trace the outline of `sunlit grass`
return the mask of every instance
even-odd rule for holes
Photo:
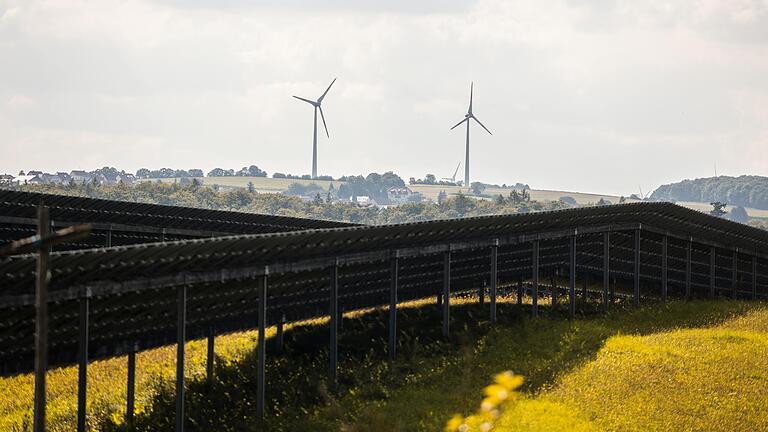
[[[487,304],[480,310],[476,298],[452,298],[451,342],[440,339],[440,315],[433,298],[398,305],[401,349],[397,362],[388,363],[386,353],[386,307],[345,314],[340,351],[340,377],[344,383],[340,392],[329,393],[321,388],[328,364],[321,351],[327,344],[327,318],[296,325],[291,331],[294,345],[287,358],[268,354],[267,392],[277,398],[269,402],[270,430],[357,431],[440,431],[455,412],[465,416],[476,412],[483,395],[482,390],[499,370],[511,370],[526,377],[519,402],[508,409],[497,425],[512,430],[637,430],[617,420],[597,418],[614,391],[606,387],[647,366],[645,361],[675,360],[703,370],[701,378],[717,372],[715,364],[740,365],[722,376],[742,380],[749,362],[734,349],[708,357],[685,346],[699,343],[683,335],[674,340],[674,349],[667,350],[663,337],[683,332],[716,331],[723,332],[702,349],[745,339],[744,333],[762,332],[762,358],[768,359],[763,337],[768,326],[768,312],[751,312],[766,307],[755,302],[704,301],[652,304],[639,310],[618,309],[607,315],[596,313],[597,305],[585,317],[567,321],[564,296],[557,311],[550,310],[548,299],[540,299],[541,318],[531,319],[528,297],[522,309],[514,306],[515,295],[500,297],[499,324],[493,327],[487,320]],[[175,372],[175,346],[170,346],[137,354],[137,408],[145,430],[161,430],[165,424],[152,422],[172,417],[172,382]],[[121,425],[125,403],[126,361],[124,357],[92,363],[89,368],[89,426],[94,430],[106,423]],[[232,396],[248,407],[254,369],[255,331],[217,337],[216,354],[224,365],[216,394]],[[49,371],[49,408],[50,430],[74,430],[76,407],[77,367]],[[20,429],[26,420],[31,427],[32,378],[28,375],[0,379],[0,431]],[[206,346],[204,340],[187,343],[187,372],[190,404],[206,408],[205,417],[227,416],[232,404],[195,383],[204,382]],[[633,402],[653,410],[654,387],[650,387]],[[768,399],[757,384],[739,402]],[[649,372],[650,383],[664,382],[666,367]],[[700,391],[681,388],[680,396],[695,400]],[[631,393],[630,387],[610,409],[631,413],[618,404]],[[691,406],[674,404],[672,395],[663,402],[682,412]],[[308,394],[300,405],[287,404],[300,393]],[[758,383],[766,383],[761,372],[748,375]],[[240,430],[251,430],[253,425],[246,422]],[[728,401],[730,391],[717,396]],[[226,387],[245,380],[245,386]],[[723,418],[732,424],[740,425],[737,420]],[[641,389],[649,383],[638,379]],[[758,370],[768,371],[763,362]],[[700,363],[686,357],[702,358]],[[148,416],[150,409],[161,410]]]
[[[95,429],[105,418],[116,424],[122,423],[125,415],[127,387],[127,356],[122,356],[93,362],[88,365],[87,414],[90,429]],[[51,369],[47,375],[47,411],[48,429],[52,431],[71,431],[76,427],[78,371],[76,366]],[[34,388],[34,374],[22,374],[16,376],[0,378],[0,431],[20,431],[31,430],[33,412]],[[168,346],[136,353],[136,390],[135,413],[141,414],[162,382],[175,380],[176,346]],[[229,334],[217,337],[215,341],[216,360],[226,365],[232,364],[257,346],[257,330]],[[185,377],[192,380],[204,378],[207,352],[207,340],[194,340],[185,345]],[[285,330],[298,326],[327,325],[328,317],[287,324]],[[436,301],[432,298],[402,303],[399,308],[416,308]],[[361,316],[378,308],[371,308],[343,314],[349,318]],[[267,327],[266,337],[271,338],[276,332],[275,327]],[[452,304],[462,304],[472,301],[468,299],[454,298]]]
[[[616,431],[651,430],[736,431],[756,431],[768,428],[768,308],[762,308],[731,319],[719,325],[659,332],[647,335],[617,335],[608,339],[595,358],[559,378],[549,390],[509,403],[507,409],[495,423],[493,431],[571,431],[575,430]],[[467,431],[483,430],[476,415],[465,421]]]

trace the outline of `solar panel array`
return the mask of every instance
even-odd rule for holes
[[[398,301],[435,296],[442,290],[445,254],[449,254],[451,292],[473,291],[490,280],[491,248],[498,244],[498,285],[515,286],[533,275],[533,242],[539,245],[539,271],[542,281],[552,278],[562,281],[569,270],[571,236],[576,238],[576,272],[579,277],[602,281],[606,232],[610,234],[609,249],[610,278],[617,295],[633,292],[636,232],[641,234],[639,260],[641,295],[658,297],[663,276],[663,250],[666,241],[669,296],[684,296],[687,283],[687,250],[691,244],[690,296],[709,297],[714,284],[715,295],[768,297],[768,233],[667,203],[640,203],[529,214],[493,216],[381,226],[310,227],[315,222],[299,220],[307,229],[56,252],[51,255],[50,312],[50,364],[64,365],[76,362],[79,300],[86,295],[90,298],[90,360],[126,353],[130,346],[146,349],[175,342],[177,287],[187,287],[187,339],[203,337],[212,329],[218,334],[256,327],[258,302],[256,279],[267,276],[267,316],[269,325],[284,317],[289,321],[328,315],[331,267],[339,270],[339,307],[345,311],[388,304],[390,284],[390,262],[395,256],[399,263]],[[29,371],[33,368],[35,256],[23,256],[0,260],[0,368],[3,374]],[[159,213],[170,211],[179,221],[200,210],[152,207]],[[137,212],[130,204],[122,204],[127,215],[120,223],[128,223]],[[215,214],[226,226],[225,211]]]
[[[0,244],[34,235],[36,228],[36,207],[42,203],[49,208],[53,229],[84,223],[93,224],[93,233],[87,240],[75,243],[56,245],[55,250],[103,247],[210,237],[226,235],[270,233],[309,229],[349,226],[353,224],[339,222],[238,212],[119,201],[16,191],[0,190]]]

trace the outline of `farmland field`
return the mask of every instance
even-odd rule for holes
[[[709,203],[689,202],[677,202],[677,204],[686,207],[696,210],[708,212],[713,208]],[[756,218],[768,218],[768,210],[751,208],[745,208],[746,211],[749,217]],[[734,207],[729,205],[724,208],[729,212]]]
[[[246,188],[249,182],[253,183],[256,191],[260,193],[280,193],[286,190],[293,183],[298,183],[304,185],[308,185],[314,183],[321,187],[327,191],[331,183],[336,188],[344,182],[334,181],[316,180],[294,179],[276,179],[264,177],[197,177],[196,179],[206,185],[210,186],[217,185],[226,188]],[[164,183],[173,183],[180,180],[177,178],[165,178],[161,179],[149,179],[140,181],[160,181]]]
[[[197,179],[207,186],[217,185],[226,188],[246,188],[249,182],[253,183],[256,191],[260,193],[280,193],[286,190],[293,183],[308,185],[314,183],[327,191],[331,183],[336,188],[344,182],[336,181],[295,179],[276,179],[264,177],[205,177]],[[558,201],[560,197],[567,196],[574,198],[579,205],[595,203],[603,199],[615,204],[619,202],[619,196],[603,194],[552,190],[546,190],[530,189],[531,200],[542,201]],[[454,196],[460,193],[471,195],[470,189],[458,186],[430,185],[417,184],[408,186],[412,191],[421,193],[427,200],[436,201],[440,191],[445,191],[450,196]],[[677,202],[682,206],[701,211],[710,211],[712,206],[708,203],[687,202]],[[512,188],[501,188],[489,187],[482,193],[487,197],[495,196],[500,194],[506,196],[511,192]],[[749,216],[755,218],[768,218],[768,210],[748,208],[746,210]],[[161,179],[141,180],[142,181],[155,181],[159,180],[165,183],[171,183],[179,181],[178,177]],[[725,209],[730,210],[733,206],[729,206]]]
[[[249,182],[253,182],[255,190],[261,193],[279,193],[285,191],[293,183],[308,185],[314,183],[326,190],[333,184],[336,188],[344,182],[335,181],[292,179],[277,179],[262,177],[204,177],[197,179],[205,185],[216,185],[227,188],[232,187],[246,188]],[[530,191],[532,200],[547,201],[555,201],[564,196],[571,196],[580,204],[594,203],[603,198],[617,204],[619,196],[574,192],[544,190],[534,190]],[[421,193],[428,199],[436,201],[439,193],[444,189],[449,196],[460,193],[470,194],[469,189],[456,186],[432,185],[418,185],[407,185],[412,191]],[[489,188],[484,191],[484,195],[495,195],[502,194],[506,196],[511,192],[512,188]],[[141,181],[155,181],[159,180],[165,183],[179,182],[178,178],[157,179],[143,180]]]
[[[617,204],[620,198],[617,196],[575,192],[530,189],[531,200],[544,201],[557,201],[560,197],[569,196],[575,199],[577,203],[581,204],[596,203],[602,198]],[[419,192],[431,200],[436,201],[439,193],[443,190],[450,196],[458,194],[460,192],[464,194],[471,194],[468,188],[456,186],[432,185],[422,185],[419,184],[407,186],[415,192]],[[513,188],[499,188],[489,187],[482,193],[485,195],[495,196],[501,194],[507,197]]]
[[[711,430],[757,430],[766,418],[768,354],[768,309],[764,303],[720,300],[651,304],[639,310],[619,309],[607,315],[590,312],[581,319],[567,321],[564,307],[554,311],[545,306],[541,319],[529,319],[527,305],[521,309],[505,297],[499,307],[499,326],[489,325],[486,308],[479,307],[476,298],[458,299],[452,311],[452,338],[446,342],[440,337],[439,310],[431,300],[400,309],[401,343],[398,360],[392,365],[386,359],[386,309],[349,315],[342,326],[340,344],[340,390],[331,394],[322,385],[327,367],[327,328],[321,321],[286,332],[288,357],[275,354],[268,346],[267,380],[268,430],[361,431],[440,431],[453,413],[470,414],[477,409],[483,387],[497,371],[510,369],[526,377],[521,405],[510,409],[500,425],[548,430],[569,430],[570,425],[581,424],[589,430],[700,430],[699,416],[714,425]],[[199,430],[212,430],[210,420],[228,430],[252,430],[254,355],[253,333],[244,333],[218,338],[216,353],[222,357],[214,389],[204,385],[202,370],[203,343],[190,343],[186,349],[192,360],[188,373],[190,417]],[[171,346],[139,358],[140,394],[139,430],[161,430],[173,417],[173,350]],[[105,425],[101,430],[121,429],[124,395],[124,358],[95,363],[88,374],[95,387],[89,391],[91,425]],[[10,430],[29,409],[32,381],[26,376],[0,379],[0,429]],[[58,425],[50,430],[70,430],[74,420],[76,367],[51,371],[51,391],[58,396],[48,403]]]

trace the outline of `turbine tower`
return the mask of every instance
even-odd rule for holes
[[[321,104],[323,100],[336,80],[336,77],[334,79],[322,95],[315,101],[296,96],[292,96],[295,98],[308,103],[314,107],[314,118],[313,141],[312,168],[312,179],[317,179],[317,114],[319,110],[328,139],[329,135]]]
[[[470,154],[469,150],[470,136],[470,120],[474,120],[484,129],[490,134],[492,134],[474,115],[472,110],[473,102],[473,81],[471,84],[469,107],[464,119],[452,127],[451,131],[466,121],[466,140],[465,163],[465,174],[464,187],[470,187],[470,176],[469,172],[470,162]]]

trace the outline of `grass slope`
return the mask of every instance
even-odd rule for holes
[[[497,326],[487,322],[487,305],[481,308],[474,300],[455,300],[451,313],[451,340],[440,338],[440,311],[431,300],[398,309],[400,333],[397,362],[386,361],[386,309],[346,317],[341,331],[339,389],[331,393],[324,384],[327,368],[327,328],[322,322],[295,327],[286,332],[286,355],[278,355],[268,346],[267,380],[268,422],[262,430],[254,421],[255,367],[252,333],[217,338],[217,354],[224,355],[217,365],[217,379],[213,387],[206,384],[201,373],[203,345],[188,344],[187,352],[193,359],[188,373],[188,413],[194,430],[355,431],[440,431],[453,413],[471,414],[491,376],[508,368],[526,377],[523,402],[504,417],[504,425],[511,430],[521,427],[545,430],[630,430],[664,429],[673,424],[696,431],[695,423],[678,423],[700,415],[710,424],[730,425],[743,430],[764,420],[766,355],[765,335],[768,312],[764,304],[728,301],[699,301],[649,305],[639,310],[621,309],[604,316],[591,305],[579,305],[586,315],[576,320],[566,320],[564,308],[542,308],[543,317],[530,319],[528,306],[521,308],[502,298]],[[173,348],[164,348],[139,356],[140,392],[143,407],[136,420],[139,430],[163,430],[173,423]],[[124,358],[97,363],[89,369],[91,407],[89,421],[92,430],[127,430],[121,425],[124,400]],[[0,430],[21,430],[17,422],[30,409],[32,390],[29,375],[0,380]],[[51,372],[51,390],[58,398],[50,402],[55,420],[53,430],[71,430],[74,424],[76,367]],[[715,396],[719,402],[703,411],[685,402]],[[685,338],[710,330],[711,344]],[[668,383],[706,382],[706,386],[664,388]],[[658,418],[657,423],[626,423],[642,416]],[[666,336],[679,334],[676,339],[664,343]],[[723,415],[722,409],[740,408]],[[101,370],[98,363],[113,365]]]
[[[499,430],[531,430],[532,419],[546,418],[551,407],[565,414],[567,420],[590,425],[592,430],[677,430],[744,431],[764,430],[768,425],[768,310],[763,309],[714,327],[671,331],[645,336],[617,336],[609,339],[594,360],[563,377],[554,389],[533,400],[525,401],[506,413],[499,425]],[[557,430],[554,425],[545,423],[537,430]],[[566,422],[560,430],[571,430]]]

